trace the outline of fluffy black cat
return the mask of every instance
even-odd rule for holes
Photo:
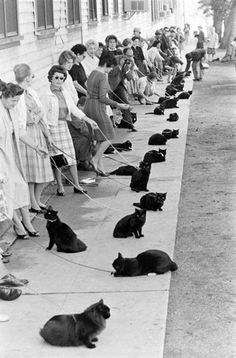
[[[167,96],[165,97],[159,97],[158,102],[158,104],[160,104],[164,102],[166,100],[170,98],[171,97]]]
[[[53,316],[52,318],[47,321],[43,328],[39,332],[46,342],[52,345],[57,346],[79,346],[84,345],[88,348],[94,348],[97,346],[93,342],[99,341],[97,337],[106,326],[106,321],[110,316],[110,308],[103,303],[103,300],[100,301],[88,307],[83,313],[77,314],[78,313],[67,315],[65,314]]]
[[[142,196],[139,203],[133,203],[134,206],[144,209],[149,210],[158,211],[156,210],[162,211],[162,206],[163,206],[166,199],[166,197],[167,193],[157,193],[151,192]]]
[[[167,121],[173,122],[178,121],[179,117],[180,116],[176,113],[170,113],[168,119],[167,117]]]
[[[152,164],[141,161],[139,167],[139,169],[134,172],[131,178],[131,180],[130,184],[131,190],[138,192],[141,191],[149,191],[147,188],[147,186],[151,170],[151,165]]]
[[[46,227],[49,235],[49,245],[46,250],[51,250],[55,243],[57,247],[57,251],[67,253],[73,253],[78,252],[85,251],[87,247],[84,242],[78,239],[77,236],[71,228],[66,224],[60,221],[60,220],[57,214],[59,212],[54,210],[50,205],[44,215],[44,216],[47,221]]]
[[[166,109],[176,108],[180,108],[177,106],[178,98],[168,98],[170,99],[165,99],[167,100],[163,101],[161,105]]]
[[[134,234],[136,239],[140,239],[139,238],[144,236],[142,233],[142,228],[145,223],[146,219],[146,210],[144,209],[138,210],[140,209],[135,209],[135,213],[126,216],[119,220],[115,227],[113,232],[113,236],[116,238],[126,238],[133,235]]]
[[[168,129],[166,129],[162,131],[162,135],[163,135],[168,139],[174,138],[178,138],[179,133],[179,129],[172,129],[174,130]]]
[[[129,165],[125,165],[127,166],[122,166],[111,172],[110,173],[110,174],[115,175],[124,176],[122,175],[131,176],[136,170],[137,172],[137,168],[134,168],[136,167]]]
[[[190,97],[192,93],[189,93],[193,91],[184,92],[186,91],[182,92],[178,95],[179,96],[176,98],[180,99],[189,99],[189,97]]]
[[[174,86],[170,85],[168,85],[165,90],[165,96],[173,96],[178,92],[176,88]]]
[[[163,150],[159,148],[159,151],[153,150],[146,152],[143,159],[144,162],[147,162],[151,164],[153,163],[162,162],[166,160],[166,150],[167,149]]]
[[[124,258],[121,253],[118,253],[118,257],[114,260],[112,265],[115,270],[114,275],[116,277],[130,277],[135,276],[146,275],[150,273],[163,274],[169,271],[175,271],[178,267],[176,263],[171,260],[167,253],[160,250],[147,250],[147,251],[140,253],[137,257],[133,258]]]
[[[167,139],[165,136],[159,133],[155,133],[157,134],[153,134],[149,139],[148,144],[151,145],[166,145]]]
[[[144,114],[151,114],[160,115],[164,115],[164,109],[165,109],[163,105],[162,107],[162,103],[160,106],[155,107],[154,111],[152,112],[148,112]]]
[[[104,153],[105,154],[110,154],[114,152],[114,148],[118,151],[120,152],[125,151],[131,151],[132,149],[132,143],[128,140],[122,143],[114,143],[108,147]]]

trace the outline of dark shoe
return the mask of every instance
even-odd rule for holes
[[[0,298],[7,301],[11,301],[16,299],[22,294],[22,290],[20,289],[4,287],[0,287]]]
[[[38,210],[33,208],[31,208],[30,207],[29,212],[38,214],[42,214],[44,212],[42,210]]]
[[[104,177],[108,177],[111,175],[108,173],[106,173],[100,170],[98,170],[98,176]]]
[[[30,237],[39,237],[40,236],[39,232],[35,232],[37,231],[33,232],[29,231],[27,227],[25,226],[23,222],[21,222],[23,226],[28,233]]]
[[[74,188],[74,193],[81,194],[86,194],[87,192],[87,191],[83,189],[84,190],[79,189],[75,187]]]
[[[29,236],[25,234],[23,235],[18,235],[18,233],[16,239],[25,240],[29,240]]]
[[[57,192],[56,195],[59,196],[64,196],[64,192],[59,192],[57,188]]]

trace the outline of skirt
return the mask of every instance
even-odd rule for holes
[[[44,158],[37,154],[36,151],[31,148],[23,143],[21,143],[20,148],[26,179],[28,183],[44,183],[49,182],[54,180],[54,179],[49,156]],[[38,124],[27,126],[27,135],[34,140],[34,142],[41,146],[48,152],[46,140],[44,135],[39,125]]]
[[[64,154],[68,162],[69,167],[70,165],[76,165],[76,157],[73,143],[71,135],[66,121],[59,120],[57,126],[50,126],[50,132],[54,143],[59,149],[53,148],[55,149],[50,151],[50,155],[53,156],[59,154]]]

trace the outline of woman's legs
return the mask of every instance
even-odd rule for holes
[[[45,183],[35,183],[35,197],[36,201],[39,206],[40,208],[40,206],[44,206],[44,204],[40,201],[42,200],[40,200],[43,189],[45,185]]]
[[[102,162],[102,156],[105,151],[108,147],[109,146],[109,142],[107,141],[102,141],[104,142],[99,142],[99,147],[98,145],[97,151],[94,157],[93,158],[94,164],[96,169],[100,170],[100,171],[104,172],[104,168]]]
[[[14,210],[13,215],[13,222],[15,231],[17,235],[26,235],[26,232],[24,228],[18,215],[17,210]]]
[[[81,190],[83,190],[83,189],[79,184],[78,176],[77,167],[75,163],[73,166],[72,164],[69,168],[69,170],[71,174],[73,181],[73,182],[76,187],[77,188]]]
[[[60,193],[64,193],[64,187],[63,189],[62,179],[61,172],[56,168],[53,169],[55,177],[57,184],[59,194]]]
[[[22,221],[25,227],[31,232],[36,232],[36,231],[32,225],[30,217],[29,211],[27,206],[24,207],[19,209],[20,213],[22,217]]]

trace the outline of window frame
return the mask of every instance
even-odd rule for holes
[[[73,5],[73,23],[69,22],[69,0],[67,2],[67,27],[76,27],[81,26],[81,0],[71,0]],[[78,1],[79,16],[79,20],[75,20],[75,2]]]
[[[102,0],[102,17],[108,17],[109,15],[109,5],[108,0]]]
[[[97,10],[97,5],[96,0],[89,0],[88,3],[88,22],[91,23],[97,23],[98,19]]]
[[[53,12],[54,8],[53,4],[53,0],[43,0],[44,4],[44,24],[46,25],[42,26],[39,26],[38,21],[39,23],[38,12],[38,6],[37,2],[38,0],[35,1],[36,9],[36,31],[41,33],[42,32],[49,31],[53,31],[54,29],[54,19]],[[52,13],[52,24],[48,25],[47,24],[47,18],[48,12],[47,7],[48,1],[51,1]]]
[[[113,14],[114,16],[118,16],[119,14],[119,1],[117,0],[113,0]]]
[[[8,32],[7,29],[7,21],[6,8],[6,4],[7,0],[2,0],[3,8],[3,20],[4,20],[3,24],[4,32],[2,33],[0,33],[0,40],[4,40],[11,39],[11,38],[19,36],[19,29],[18,12],[18,4],[17,0],[13,0],[15,1],[16,8],[15,6],[15,14],[14,14],[16,18],[16,31],[14,32]]]

